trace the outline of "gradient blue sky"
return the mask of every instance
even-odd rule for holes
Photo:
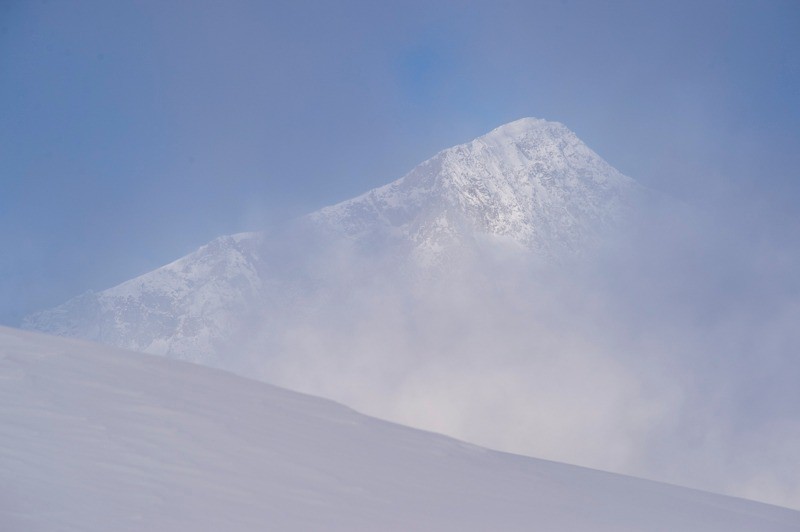
[[[179,257],[216,236],[275,224],[390,181],[442,148],[471,139],[504,122],[530,115],[563,122],[618,169],[647,185],[719,211],[764,238],[800,235],[800,148],[800,4],[796,2],[561,2],[507,1],[308,2],[4,1],[0,10],[0,323],[15,324],[26,312],[53,305],[89,289],[103,289]]]

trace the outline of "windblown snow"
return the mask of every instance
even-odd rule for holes
[[[449,438],[369,418],[330,401],[299,394],[201,366],[93,344],[0,327],[0,509],[0,529],[11,532],[68,531],[213,531],[224,530],[461,531],[476,530],[621,531],[784,532],[800,530],[800,513],[783,508],[479,448]]]

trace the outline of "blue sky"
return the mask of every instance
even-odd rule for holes
[[[0,323],[15,324],[26,312],[53,305],[89,289],[100,290],[175,259],[216,236],[275,224],[390,181],[441,149],[472,138],[500,124],[528,115],[562,121],[617,168],[647,185],[711,209],[761,238],[792,237],[800,228],[797,205],[800,198],[800,5],[796,2],[415,2],[196,2],[6,1],[0,8]]]

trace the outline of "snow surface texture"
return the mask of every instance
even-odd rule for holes
[[[800,530],[800,512],[577,467],[486,450],[445,437],[373,419],[329,401],[288,391],[200,366],[97,345],[0,327],[0,472],[0,529],[10,532],[79,531],[216,531],[221,530],[466,531],[471,530],[630,531],[775,532]]]
[[[642,188],[615,170],[560,123],[528,118],[506,124],[471,142],[442,151],[395,182],[348,201],[310,214],[306,219],[321,232],[357,241],[361,246],[395,246],[410,261],[423,267],[440,266],[458,250],[489,245],[518,248],[545,259],[554,259],[563,253],[578,253],[591,246],[603,229],[617,222]],[[262,288],[283,282],[264,264],[266,259],[259,251],[259,235],[253,232],[219,238],[180,260],[100,293],[85,293],[53,309],[42,311],[24,319],[23,328],[90,340],[120,347],[218,366],[227,364],[217,357],[219,349],[232,336],[251,300],[275,297],[264,293]]]

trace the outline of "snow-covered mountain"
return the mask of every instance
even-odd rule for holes
[[[46,310],[27,318],[24,326],[31,329],[39,329],[55,335],[87,339],[122,348],[214,364],[214,355],[230,335],[234,333],[239,319],[253,304],[263,285],[258,268],[259,235],[255,233],[242,233],[218,238],[189,255],[153,271],[98,293],[89,292],[72,299],[54,309]]]
[[[800,513],[783,508],[562,464],[496,452],[437,435],[366,417],[338,404],[200,366],[93,344],[0,327],[0,472],[0,530],[38,532],[62,530],[101,531],[329,531],[452,531],[520,530],[577,531],[786,532],[800,530]]]
[[[418,166],[403,178],[358,197],[307,215],[306,222],[318,236],[356,243],[360,247],[390,249],[403,260],[425,268],[443,264],[458,251],[498,245],[549,260],[565,253],[578,253],[592,246],[601,232],[618,222],[627,208],[635,204],[642,188],[606,163],[562,124],[527,117],[500,127],[468,143],[447,149]],[[291,299],[291,295],[266,293],[264,288],[285,285],[283,276],[268,265],[257,234],[249,233],[220,238],[182,259],[102,292],[83,294],[55,308],[26,317],[22,327],[59,335],[88,339],[120,347],[219,365],[217,350],[236,329],[251,300]],[[317,252],[312,243],[306,253],[313,257]]]
[[[566,250],[576,252],[590,243],[592,237],[619,219],[640,188],[634,181],[617,171],[579,140],[575,134],[560,123],[530,118],[526,118],[502,126],[468,143],[444,150],[415,168],[403,178],[358,197],[321,210],[309,216],[318,223],[354,238],[395,239],[412,242],[417,252],[423,254],[423,260],[430,260],[455,243],[489,237],[510,241],[540,255],[556,255]]]

